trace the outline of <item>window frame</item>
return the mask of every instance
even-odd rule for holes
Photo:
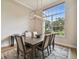
[[[46,10],[64,3],[65,4],[65,1],[55,4],[50,7],[49,7],[43,10],[44,12]],[[59,37],[65,37],[65,10],[64,10],[64,12],[62,12],[62,13],[64,13],[64,35],[63,36],[58,35]],[[49,16],[50,17],[51,15],[49,15],[47,17]],[[57,13],[56,14],[58,15]],[[65,9],[65,7],[64,8]],[[61,12],[60,13],[61,13]],[[45,24],[44,24],[45,25]],[[45,28],[45,27],[44,28]],[[45,32],[45,31],[44,32]]]

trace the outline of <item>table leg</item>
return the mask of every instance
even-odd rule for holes
[[[34,58],[35,56],[35,46],[32,46],[32,59],[36,59]]]

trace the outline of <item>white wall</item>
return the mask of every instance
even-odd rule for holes
[[[76,7],[77,1],[75,0],[65,0],[65,28],[64,26],[65,30],[65,37],[63,38],[57,38],[56,42],[61,44],[66,45],[72,47],[76,47],[77,45],[77,9],[76,11],[77,7],[76,9],[77,5]]]
[[[34,21],[35,20],[30,20],[28,16],[30,13],[29,13],[31,10],[15,2],[11,0],[2,0],[1,5],[1,33],[2,39],[8,35],[17,33],[21,33],[25,31],[26,30],[30,31],[34,30],[32,29],[33,25],[32,25]]]
[[[77,44],[76,40],[77,42],[77,4],[76,6],[77,2],[76,0],[67,0],[69,1],[66,0],[66,18],[65,21],[66,19],[65,24],[66,24],[65,28],[67,40],[67,44],[68,42],[69,44],[77,46],[76,44]]]

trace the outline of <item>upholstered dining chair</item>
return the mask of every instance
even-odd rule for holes
[[[33,35],[33,33],[28,31],[29,32],[25,32],[24,34],[26,38],[31,38]]]
[[[38,33],[37,32],[33,32],[33,37],[35,38]]]
[[[54,50],[55,41],[54,43],[55,38],[55,34],[51,34],[49,40],[50,38],[49,44],[50,52],[51,54],[51,49],[53,49]]]
[[[49,36],[45,36],[44,38],[44,42],[43,40],[42,44],[38,45],[37,48],[37,49],[41,51],[43,56],[43,59],[45,59],[44,52],[44,51],[46,48],[49,56],[48,44],[49,46]]]
[[[15,37],[17,45],[17,59],[18,59],[20,55],[23,56],[23,59],[26,59],[26,56],[30,56],[31,57],[32,52],[31,54],[32,50],[31,48],[27,48],[23,43],[22,37],[17,35]]]

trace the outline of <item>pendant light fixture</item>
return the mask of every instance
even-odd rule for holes
[[[38,14],[38,12],[42,14],[42,0],[40,0],[41,4],[41,9],[40,7],[41,11],[40,12],[38,6],[39,8],[39,4],[38,0],[37,0],[36,5],[36,9],[32,11],[31,16],[29,16],[33,19],[37,18],[40,19],[42,18],[42,16]]]

